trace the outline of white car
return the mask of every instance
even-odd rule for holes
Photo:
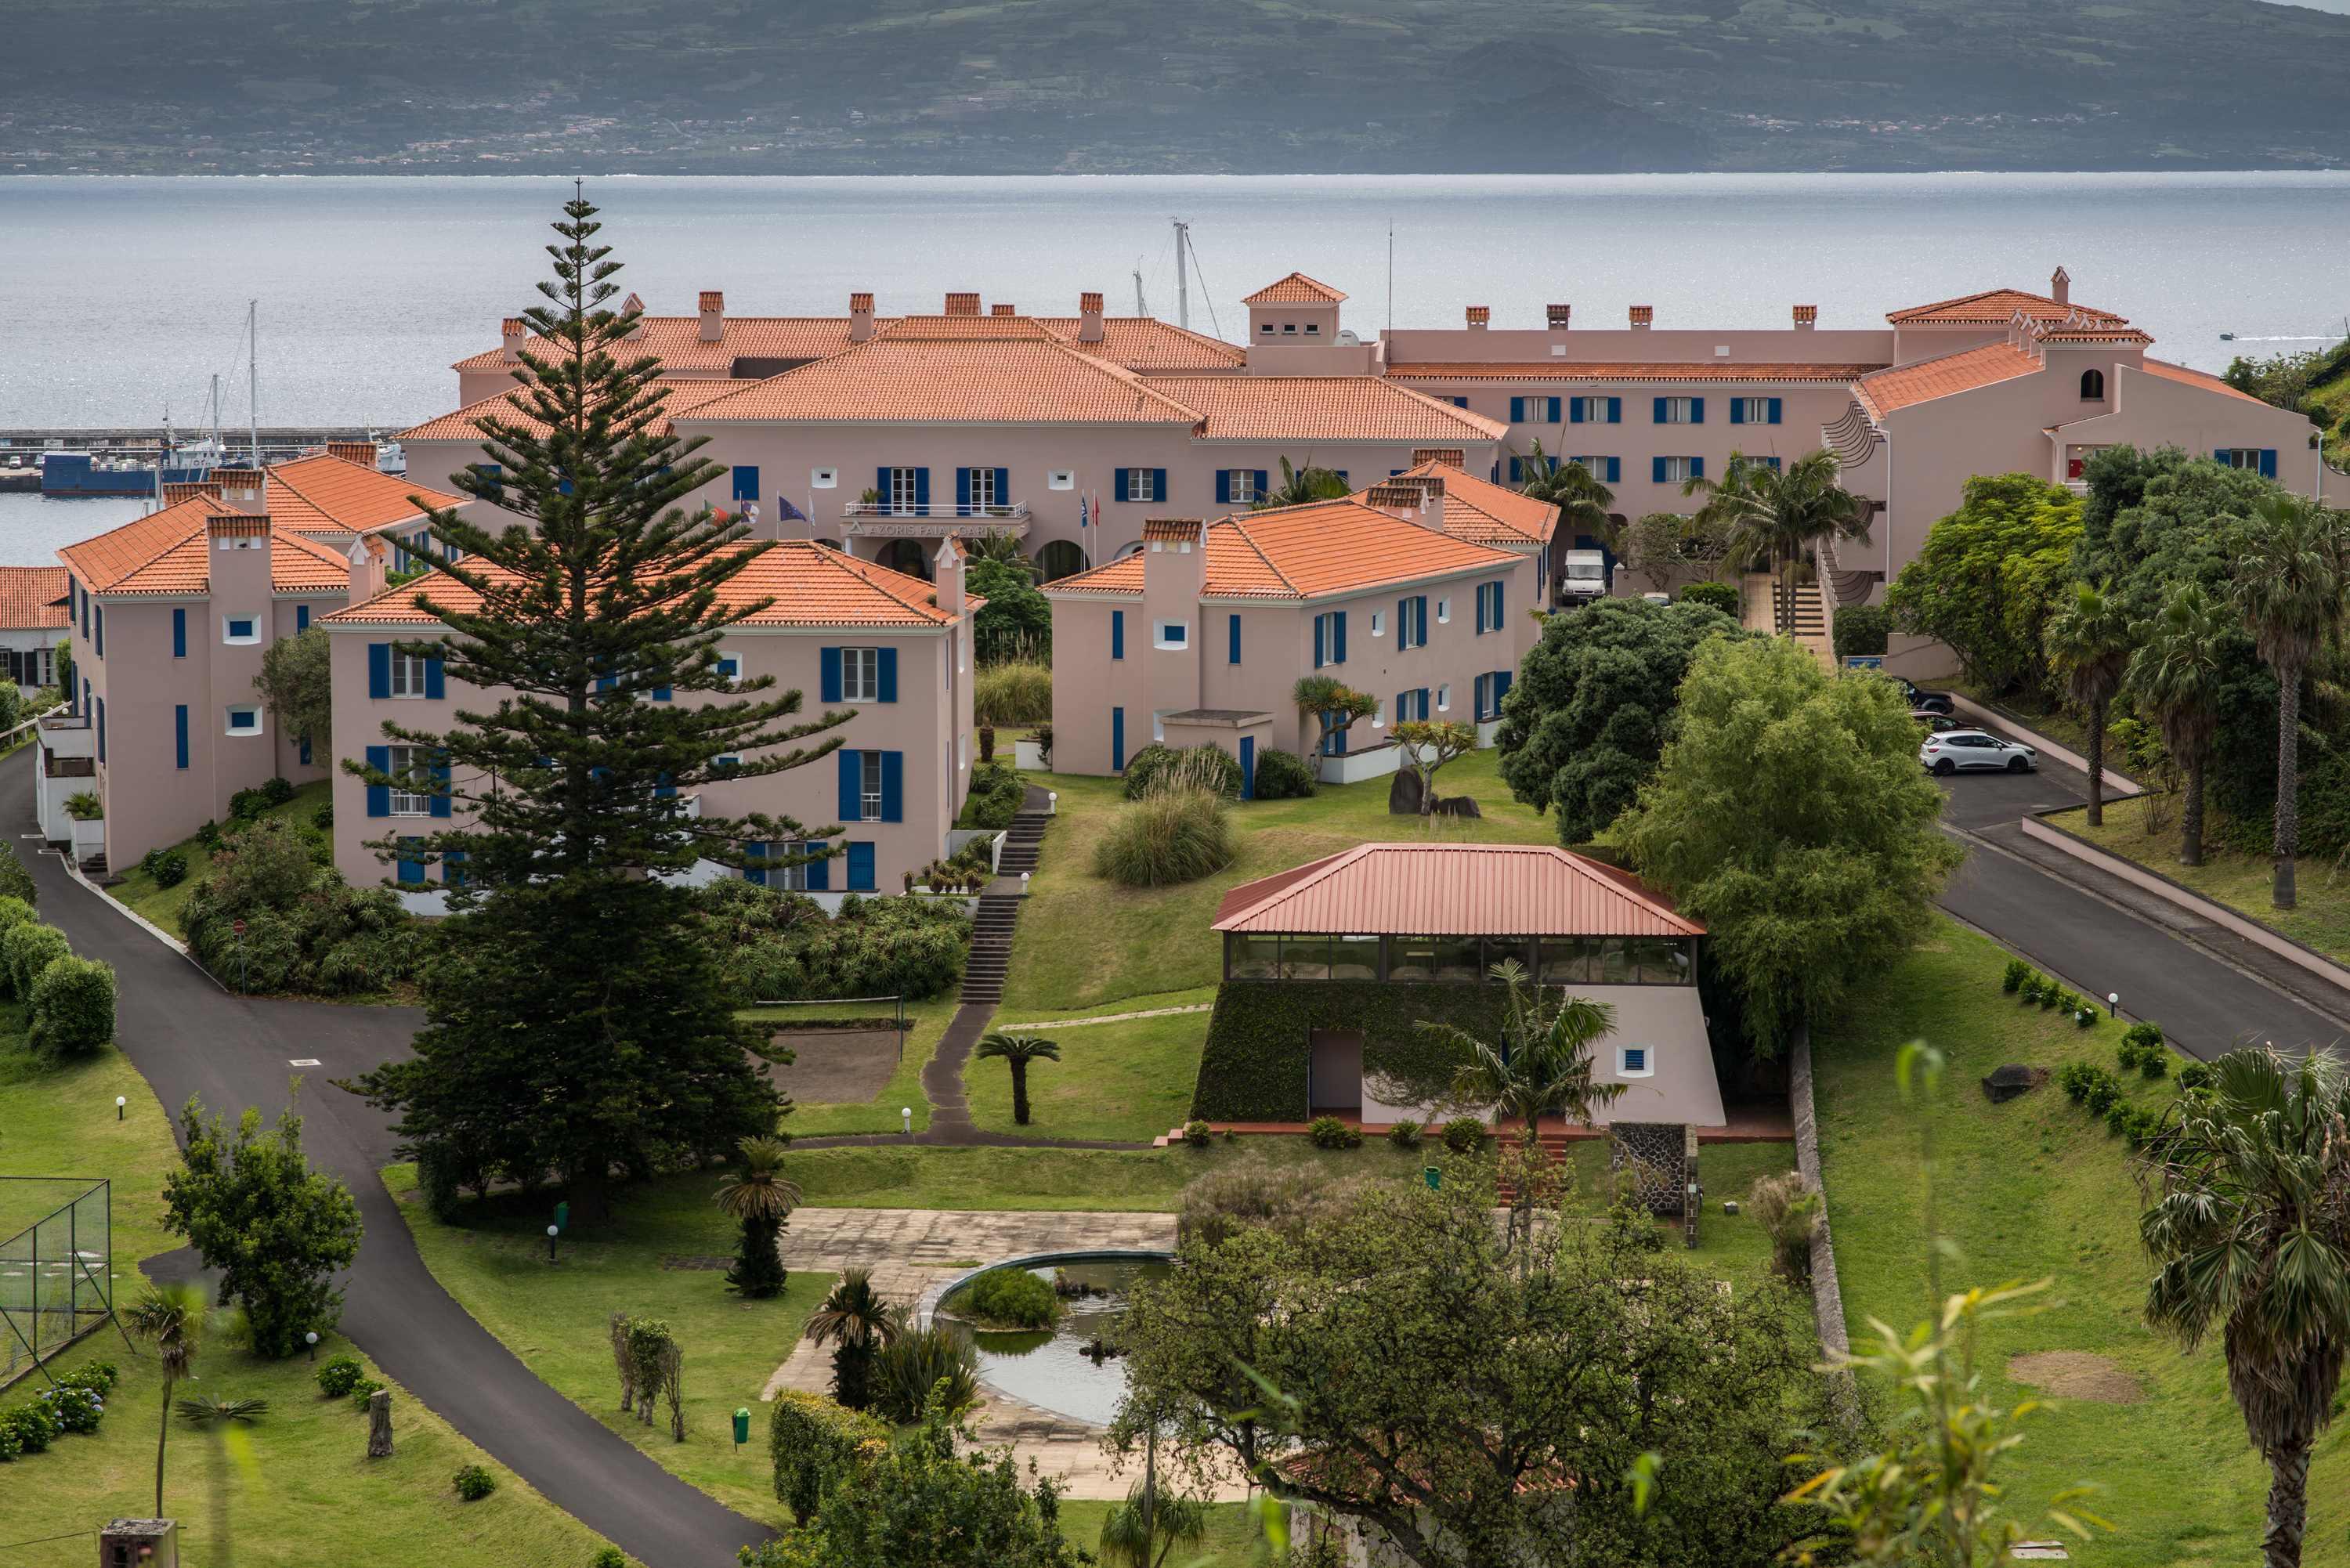
[[[2037,754],[2035,749],[1976,730],[1957,730],[1929,736],[1919,746],[1919,762],[1927,772],[1945,777],[1962,770],[1990,770],[2020,774],[2036,771]]]

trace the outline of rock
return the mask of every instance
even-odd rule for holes
[[[1983,1091],[1993,1104],[2004,1103],[2040,1086],[2046,1082],[2049,1075],[2046,1069],[2011,1064],[1999,1066],[1981,1080]]]
[[[1433,815],[1464,818],[1482,818],[1482,812],[1473,797],[1440,797],[1432,809]]]
[[[1389,815],[1420,815],[1423,789],[1419,774],[1409,769],[1399,769],[1391,777],[1388,808]]]

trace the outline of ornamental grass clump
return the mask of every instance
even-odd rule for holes
[[[1145,794],[1122,809],[1095,850],[1096,874],[1128,888],[1164,887],[1191,882],[1220,871],[1236,857],[1236,846],[1228,806],[1223,796],[1222,770],[1193,754],[1166,767]]]
[[[977,722],[1008,728],[1049,723],[1052,717],[1052,673],[1048,664],[1032,660],[1011,660],[981,666],[973,683],[974,711]]]

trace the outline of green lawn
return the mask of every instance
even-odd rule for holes
[[[189,895],[209,869],[212,856],[192,836],[171,848],[185,856],[188,868],[185,878],[170,888],[161,888],[138,863],[112,868],[122,875],[122,880],[108,889],[109,894],[151,922],[178,936],[185,937],[180,913]],[[311,829],[313,814],[330,801],[331,780],[322,780],[299,787],[293,798],[263,813],[263,816],[286,819],[299,828]]]
[[[673,1473],[748,1516],[775,1524],[788,1519],[774,1495],[760,1395],[833,1280],[830,1274],[795,1271],[783,1297],[747,1302],[726,1288],[723,1273],[737,1231],[711,1200],[718,1172],[681,1176],[629,1191],[611,1225],[564,1238],[555,1264],[546,1262],[544,1207],[496,1204],[466,1227],[435,1222],[415,1196],[412,1166],[394,1165],[382,1173],[432,1274],[465,1309],[542,1378]],[[620,1414],[607,1324],[615,1310],[662,1318],[683,1349],[688,1440],[672,1440],[665,1410],[658,1407],[651,1427]],[[753,1440],[738,1449],[732,1440],[731,1413],[746,1406],[754,1410]]]
[[[1093,850],[1121,805],[1122,780],[1078,775],[1042,775],[1033,781],[1058,793],[1058,815],[1046,836],[1040,866],[1020,919],[1002,1008],[1005,1016],[1022,1016],[1038,1010],[1108,1009],[1105,1004],[1179,989],[1214,985],[1221,977],[1221,942],[1209,928],[1222,894],[1232,886],[1367,842],[1440,838],[1528,843],[1555,843],[1552,821],[1513,801],[1498,777],[1498,753],[1488,749],[1461,759],[1439,774],[1441,794],[1473,795],[1485,815],[1474,820],[1394,817],[1388,815],[1388,778],[1323,789],[1308,799],[1240,803],[1232,808],[1240,848],[1235,862],[1215,876],[1181,887],[1148,890],[1121,889],[1092,873]]]
[[[912,1108],[914,1129],[927,1130],[931,1108],[921,1089],[920,1074],[958,1007],[956,996],[951,992],[929,1001],[909,1003],[906,1010],[912,1026],[905,1033],[902,1055],[888,1084],[869,1101],[840,1103],[797,1103],[784,1125],[795,1137],[901,1131],[900,1108]],[[792,1022],[794,1013],[805,1015],[817,1009],[754,1008],[743,1010],[743,1017]]]
[[[1031,1031],[1056,1041],[1062,1060],[1032,1064],[1028,1075],[1033,1121],[1024,1129],[1013,1121],[1010,1071],[1002,1061],[973,1058],[965,1065],[964,1083],[972,1120],[982,1128],[1049,1137],[1144,1142],[1166,1133],[1187,1119],[1210,1012],[1202,1011],[1055,1030],[1052,1014],[1032,1015],[999,1009],[994,1028],[1009,1022],[1041,1025]],[[1101,1012],[1145,1011],[1213,1002],[1213,989],[1203,989],[1130,998]]]
[[[427,1542],[438,1568],[582,1568],[601,1541],[482,1452],[411,1397],[395,1391],[395,1457],[367,1460],[365,1416],[317,1395],[307,1362],[258,1360],[236,1345],[228,1318],[215,1314],[191,1393],[266,1399],[269,1412],[250,1428],[254,1472],[216,1488],[212,1439],[175,1421],[168,1447],[166,1508],[184,1522],[186,1563],[221,1563],[215,1507],[224,1501],[238,1561],[262,1568],[411,1562]],[[130,1305],[142,1288],[136,1262],[179,1244],[161,1228],[161,1182],[177,1158],[168,1117],[142,1079],[118,1051],[51,1071],[22,1052],[17,1009],[0,1010],[0,1164],[10,1176],[57,1173],[109,1178],[112,1183],[113,1263],[119,1306]],[[105,1358],[122,1371],[99,1434],[60,1438],[47,1452],[0,1467],[0,1530],[11,1543],[67,1535],[5,1552],[9,1568],[84,1568],[95,1551],[90,1529],[108,1518],[151,1514],[160,1387],[151,1359],[130,1353],[110,1327],[76,1345],[61,1366]],[[464,1503],[451,1490],[450,1476],[463,1464],[487,1464],[501,1483],[490,1499]],[[11,1233],[48,1204],[8,1182],[0,1228]],[[0,1406],[28,1398],[46,1382],[37,1372],[0,1397]],[[328,1354],[352,1349],[337,1334],[319,1345]],[[114,1119],[115,1096],[128,1099],[126,1119]]]
[[[2350,868],[2335,867],[2321,857],[2303,857],[2297,865],[2297,908],[2278,911],[2272,904],[2272,866],[2267,853],[2247,855],[2215,844],[2208,825],[2204,866],[2192,867],[2179,864],[2178,803],[2166,797],[2161,801],[2163,826],[2151,834],[2147,828],[2149,796],[2106,802],[2104,826],[2093,829],[2085,824],[2085,808],[2056,815],[2049,820],[2109,852],[2138,863],[2215,901],[2339,961],[2350,963]]]
[[[1269,1551],[1262,1531],[1243,1503],[1211,1504],[1206,1536],[1197,1549],[1180,1547],[1168,1553],[1168,1568],[1245,1568],[1269,1561]],[[1103,1521],[1119,1503],[1099,1501],[1066,1501],[1060,1505],[1063,1532],[1069,1540],[1089,1551],[1097,1550]]]
[[[2102,1020],[2087,1031],[2000,994],[2003,950],[1950,922],[1815,1036],[1823,1163],[1847,1319],[1857,1342],[1874,1315],[1906,1332],[1930,1312],[1928,1165],[1920,1158],[1920,1132],[1930,1127],[1935,1226],[1956,1244],[1957,1255],[1940,1262],[1943,1290],[2052,1277],[2043,1314],[1985,1325],[1981,1366],[1991,1397],[2007,1406],[2036,1394],[2008,1378],[2012,1355],[2065,1350],[2106,1357],[2139,1381],[2144,1402],[2121,1405],[2054,1397],[2022,1427],[2028,1438],[2005,1470],[2009,1504],[2033,1520],[2060,1488],[2088,1481],[2103,1489],[2092,1507],[2119,1525],[2115,1535],[2074,1552],[2077,1561],[2166,1568],[2254,1560],[2266,1470],[2250,1452],[2214,1346],[2189,1357],[2143,1327],[2139,1314],[2147,1266],[2135,1234],[2140,1204],[2124,1146],[2051,1085],[2003,1106],[1990,1105],[1978,1082],[1994,1065],[2013,1062],[2052,1068],[2076,1058],[2111,1065],[2121,1024]],[[2310,1564],[2350,1563],[2345,1427],[2322,1440],[2311,1485]],[[1950,1066],[1934,1103],[1915,1112],[1902,1104],[1892,1075],[1895,1050],[1921,1037],[1949,1054]],[[2136,1103],[2163,1104],[2169,1085],[2131,1079]]]

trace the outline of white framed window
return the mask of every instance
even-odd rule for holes
[[[1230,504],[1251,505],[1258,497],[1254,471],[1248,469],[1223,470],[1224,487]]]
[[[1152,739],[1154,743],[1163,743],[1165,739],[1164,725],[1164,711],[1154,710],[1152,716]]]
[[[1281,331],[1285,335],[1295,335],[1297,330],[1297,323],[1283,323]]]
[[[806,890],[807,864],[803,863],[785,867],[776,867],[765,871],[765,885],[772,888],[802,892]],[[774,841],[765,846],[767,856],[774,859],[787,859],[806,854],[809,846],[803,841]]]
[[[739,652],[731,650],[721,650],[718,656],[716,668],[718,675],[730,685],[739,683],[743,677],[743,658]]]
[[[1067,491],[1075,488],[1075,474],[1073,470],[1056,469],[1048,471],[1046,481],[1047,489],[1051,491]]]
[[[1573,422],[1608,423],[1611,400],[1604,396],[1586,396],[1571,399],[1573,408],[1569,418]]]
[[[261,735],[264,732],[263,709],[256,705],[236,705],[226,709],[225,732],[232,737],[253,737]]]
[[[1437,601],[1436,618],[1440,624],[1448,624],[1451,618],[1450,601],[1449,597],[1440,597]]]
[[[426,770],[430,765],[425,748],[411,746],[388,747],[389,758],[386,771],[395,778]],[[396,816],[427,816],[431,814],[432,798],[428,794],[405,791],[394,785],[389,794],[390,814]]]
[[[1669,483],[1683,483],[1696,475],[1696,459],[1688,456],[1668,456],[1659,460],[1661,464],[1664,481]]]
[[[722,755],[713,759],[713,767],[722,770],[740,766],[742,759],[739,755]]]
[[[838,484],[838,470],[831,467],[818,467],[811,470],[810,483],[812,489],[828,489],[837,488]]]
[[[1386,705],[1383,701],[1373,712],[1371,722],[1374,729],[1382,729],[1386,727],[1388,716]]]
[[[390,656],[390,693],[394,698],[423,698],[426,692],[426,672],[427,661],[423,657],[394,649]]]
[[[1189,623],[1178,621],[1158,622],[1155,628],[1155,648],[1164,650],[1184,650],[1188,649]]]
[[[1435,703],[1438,711],[1449,711],[1451,708],[1451,688],[1449,683],[1441,683],[1436,688]]]
[[[924,470],[914,467],[896,467],[889,470],[889,486],[886,500],[891,512],[899,514],[918,514]]]
[[[874,648],[844,648],[841,651],[843,701],[852,702],[874,702],[879,701],[879,649]],[[868,753],[868,761],[879,756],[879,753]]]
[[[1158,492],[1157,471],[1149,468],[1131,468],[1127,471],[1127,499],[1131,502],[1157,503],[1164,499]]]
[[[223,618],[223,641],[228,645],[253,645],[260,642],[260,618],[256,615],[231,615]]]
[[[1697,400],[1688,397],[1668,397],[1657,400],[1662,415],[1659,422],[1673,424],[1687,424],[1696,422],[1695,413]]]
[[[2262,449],[2220,449],[2214,452],[2218,462],[2229,468],[2259,472],[2262,470]]]
[[[859,753],[861,808],[863,820],[879,821],[883,815],[882,752],[868,749]]]
[[[973,514],[978,514],[1003,504],[1003,498],[996,493],[997,468],[980,465],[968,470],[969,506]]]
[[[1310,322],[1305,325],[1305,332],[1308,335],[1318,335],[1318,324]]]
[[[1768,424],[1773,422],[1771,417],[1772,400],[1766,397],[1745,397],[1733,400],[1733,422],[1752,424]]]
[[[1654,1076],[1653,1047],[1643,1044],[1619,1045],[1617,1050],[1617,1076],[1624,1078],[1638,1078]]]
[[[1370,615],[1370,635],[1375,638],[1384,637],[1385,628],[1385,616],[1383,611],[1373,611]]]

